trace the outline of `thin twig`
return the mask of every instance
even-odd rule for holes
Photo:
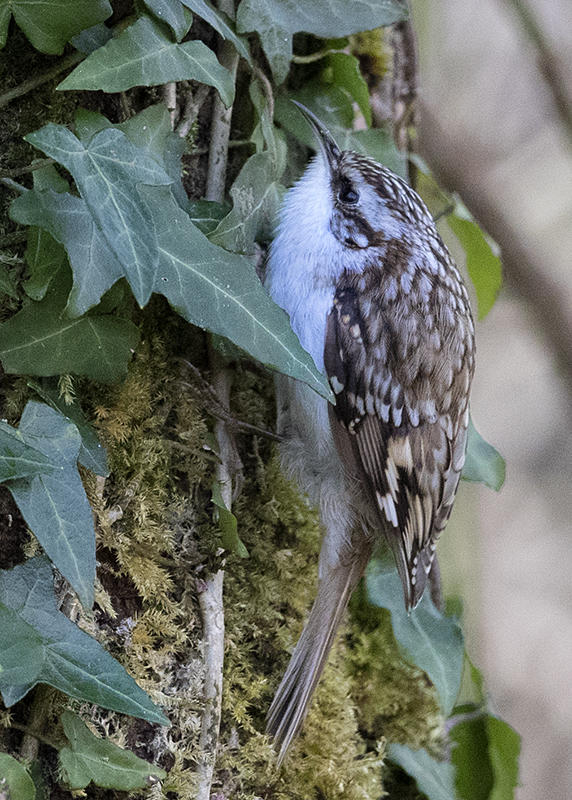
[[[256,66],[254,70],[254,73],[260,82],[267,100],[268,109],[270,120],[273,120],[274,114],[274,96],[271,82],[260,67]]]
[[[54,159],[48,158],[39,159],[32,163],[25,166],[9,170],[0,170],[0,178],[15,178],[21,175],[29,173],[55,163]]]
[[[27,726],[21,726],[17,723],[11,723],[11,727],[24,731],[24,736],[20,748],[20,754],[24,760],[32,762],[37,758],[40,742],[54,746],[56,746],[42,735],[51,707],[51,700],[55,690],[44,684],[40,684],[35,691],[34,698],[28,716],[29,721]]]
[[[170,116],[171,127],[174,131],[177,117],[177,111],[178,107],[177,102],[177,83],[174,81],[166,83],[163,87],[163,95],[164,101]]]
[[[315,62],[323,58],[328,56],[333,53],[342,53],[346,52],[342,49],[334,50],[324,49],[310,54],[304,55],[293,55],[291,59],[292,63],[303,64],[307,64]]]
[[[205,706],[201,722],[201,731],[199,741],[197,800],[210,800],[213,776],[219,737],[222,699],[222,677],[224,653],[224,621],[223,588],[224,573],[221,569],[206,579],[202,585],[204,590],[199,593],[199,602],[203,621],[205,661],[206,671],[204,689]],[[213,102],[209,159],[207,173],[206,199],[221,203],[224,199],[226,172],[232,108],[226,109],[217,93]],[[219,419],[214,426],[221,460],[216,469],[222,497],[227,509],[231,508],[233,491],[231,462],[234,451],[232,438],[225,423]],[[230,407],[231,372],[224,367],[221,356],[210,344],[210,353],[212,382],[219,401],[223,406]],[[235,81],[238,62],[238,55],[230,42],[223,41],[219,50],[219,59],[222,65],[228,69]],[[234,0],[219,0],[219,9],[230,16],[234,17]]]
[[[242,140],[237,140],[229,141],[228,145],[228,149],[238,148],[239,147],[250,146],[254,147],[254,143],[249,139],[244,139]],[[210,149],[208,146],[203,148],[197,148],[188,154],[189,157],[196,157],[208,154],[210,153]]]
[[[284,438],[279,435],[255,425],[243,421],[233,416],[228,408],[222,404],[214,388],[203,376],[198,368],[186,359],[180,360],[193,375],[198,385],[198,386],[184,382],[181,384],[195,393],[197,397],[212,415],[223,421],[230,427],[236,430],[247,434],[256,435],[275,441],[281,442]]]
[[[27,188],[10,178],[4,177],[0,177],[0,183],[2,184],[11,190],[22,194],[27,191]]]
[[[207,181],[205,199],[221,203],[224,199],[228,145],[230,137],[230,127],[232,112],[232,107],[226,108],[217,92],[214,97],[212,117],[209,159],[207,173]],[[239,56],[232,43],[225,40],[220,47],[219,60],[223,66],[228,69],[235,81]],[[231,9],[233,17],[234,7],[234,0],[220,0],[219,9],[227,13]]]
[[[50,81],[65,71],[76,65],[85,59],[85,54],[78,52],[74,52],[57,63],[52,68],[41,74],[27,80],[6,92],[0,95],[0,109],[7,105],[15,99],[24,95],[32,91],[45,83]]]
[[[176,129],[177,134],[183,139],[188,134],[199,113],[200,109],[209,96],[210,90],[209,86],[205,84],[199,84],[195,91],[189,87],[186,93],[184,105],[180,120]]]
[[[527,36],[537,49],[539,57],[538,64],[545,82],[551,92],[556,110],[571,142],[572,142],[572,102],[568,93],[568,87],[566,79],[560,68],[557,58],[554,53],[550,43],[542,28],[532,7],[524,0],[509,0],[511,6],[516,13]]]

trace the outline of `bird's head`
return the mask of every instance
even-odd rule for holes
[[[388,240],[401,238],[422,225],[433,224],[429,213],[419,197],[403,180],[371,158],[349,150],[341,150],[330,133],[316,115],[299,102],[294,101],[311,127],[318,147],[318,159],[325,178],[320,188],[328,194],[327,198],[318,198],[329,213],[328,226],[337,241],[346,248],[355,250],[383,246]]]

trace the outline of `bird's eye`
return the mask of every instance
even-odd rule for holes
[[[341,188],[338,194],[338,198],[340,202],[347,204],[356,204],[359,199],[359,193],[350,186],[346,186]]]

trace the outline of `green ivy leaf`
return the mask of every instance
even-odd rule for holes
[[[404,650],[408,659],[426,672],[437,691],[444,716],[448,716],[454,705],[460,687],[464,653],[463,636],[458,622],[453,618],[442,615],[434,606],[427,591],[424,595],[422,601],[409,615],[404,608],[401,586],[393,561],[376,559],[370,563],[366,575],[366,585],[369,599],[375,605],[389,610],[391,614],[393,631],[398,643]]]
[[[12,798],[15,800],[35,800],[36,794],[34,783],[26,767],[7,753],[0,752],[0,797]]]
[[[293,4],[288,0],[242,0],[237,15],[239,30],[260,31],[267,20],[269,24],[280,27],[292,34],[303,31],[324,38],[338,38],[384,26],[391,25],[407,17],[407,6],[400,0],[354,0],[350,5],[344,0],[329,0],[326,10],[322,0],[307,0],[302,4]]]
[[[219,527],[221,531],[223,547],[227,550],[236,554],[243,558],[249,558],[248,550],[238,535],[238,526],[236,517],[228,508],[222,496],[221,490],[219,482],[215,480],[212,486],[212,493],[211,497],[213,504],[217,507]]]
[[[500,719],[491,715],[487,715],[486,723],[489,742],[489,751],[494,777],[494,786],[488,800],[514,800],[515,789],[518,785],[519,773],[520,737],[507,723]]]
[[[490,714],[483,713],[478,716],[460,720],[451,730],[451,738],[454,743],[451,759],[455,769],[455,785],[460,800],[514,800],[514,793],[518,783],[518,764],[520,749],[520,737],[507,723]]]
[[[144,0],[144,4],[155,17],[169,26],[173,32],[177,41],[180,41],[188,31],[192,22],[192,15],[186,14],[181,4],[180,0]]]
[[[139,113],[122,123],[111,125],[104,115],[82,109],[77,110],[75,117],[76,133],[81,140],[87,143],[97,133],[107,128],[113,128],[122,131],[134,145],[156,161],[161,168],[168,174],[172,181],[171,188],[181,206],[186,207],[188,200],[181,179],[181,158],[186,148],[185,141],[172,131],[168,109],[161,103],[146,108]]]
[[[367,125],[371,126],[372,118],[368,86],[361,72],[358,59],[353,55],[346,53],[330,53],[325,58],[322,80],[332,84],[347,91],[349,95],[358,105],[366,121]]]
[[[246,40],[238,36],[233,28],[232,22],[227,18],[225,14],[217,9],[207,0],[181,0],[182,3],[211,25],[219,34],[222,38],[231,42],[239,54],[246,60],[249,65],[253,65]]]
[[[59,757],[65,782],[71,790],[83,789],[93,782],[96,786],[123,791],[132,791],[138,789],[148,788],[150,777],[161,779],[167,777],[164,770],[138,757],[133,753],[119,747],[112,742],[95,736],[78,716],[66,710],[60,717],[69,745],[60,750]]]
[[[82,631],[58,610],[53,587],[52,571],[46,558],[36,557],[12,569],[0,571],[0,685],[0,690],[7,708],[16,703],[37,683],[45,683],[79,700],[96,703],[106,708],[164,725],[169,724],[167,720],[119,663],[108,654],[97,641]]]
[[[20,432],[5,422],[0,420],[0,482],[29,477],[52,472],[54,467],[48,458],[38,449],[25,442],[24,438]]]
[[[30,298],[36,301],[42,300],[45,296],[52,279],[64,265],[66,261],[66,255],[65,248],[58,242],[45,230],[34,226],[28,231],[27,246],[25,256],[27,264],[29,268],[30,276],[24,285],[25,292]]]
[[[50,282],[67,260],[65,250],[44,228],[34,226],[28,231],[27,246],[25,256],[30,276],[24,285],[25,293],[34,300],[40,301],[44,298]],[[39,191],[50,189],[60,193],[65,192],[69,189],[68,183],[60,176],[52,164],[33,171],[33,184],[35,189]]]
[[[171,183],[171,179],[160,165],[131,143],[124,133],[114,128],[106,128],[95,134],[86,145],[65,128],[51,123],[25,137],[30,143],[61,163],[72,174],[80,192],[98,228],[103,234],[108,246],[119,262],[132,264],[130,285],[141,307],[148,302],[158,259],[153,221],[147,205],[132,191],[138,184],[167,185]]]
[[[470,418],[468,432],[466,460],[462,472],[462,479],[472,482],[481,482],[495,491],[499,491],[504,483],[506,474],[506,468],[505,461],[496,449],[480,436]]]
[[[58,126],[47,126],[32,136],[33,142],[61,160],[74,176],[84,198],[87,210],[80,199],[51,192],[23,194],[12,204],[11,213],[16,220],[48,226],[51,233],[68,247],[74,273],[74,302],[77,309],[78,297],[93,304],[124,273],[140,304],[144,304],[154,290],[162,294],[187,321],[228,338],[262,363],[306,382],[324,396],[330,397],[329,387],[291,329],[286,315],[271,300],[262,286],[251,262],[212,244],[191,222],[166,186],[149,185],[160,167],[117,130],[104,130],[92,137],[88,143],[80,143],[68,130],[60,136],[52,130]],[[77,257],[85,248],[95,268],[94,274],[88,273]],[[113,133],[113,158],[105,156],[103,136],[107,143]],[[101,257],[97,256],[107,219],[109,224]],[[85,210],[93,217],[93,227],[86,226]],[[84,228],[82,238],[78,241],[80,225]],[[141,165],[139,178],[134,165]]]
[[[67,279],[58,277],[49,288],[44,300],[38,303],[31,301],[19,312],[0,326],[0,360],[7,373],[47,376],[69,373],[86,376],[100,382],[115,382],[125,377],[128,362],[138,343],[138,329],[129,321],[109,315],[91,314],[77,318],[66,316],[64,309],[71,285]]]
[[[104,45],[111,39],[113,34],[112,29],[101,22],[91,27],[81,31],[78,35],[74,36],[70,41],[73,46],[83,54],[88,55],[100,47]]]
[[[250,254],[254,253],[254,243],[257,239],[271,236],[273,224],[282,200],[284,188],[273,179],[275,170],[271,154],[266,151],[251,156],[243,166],[230,191],[233,202],[233,207],[229,214],[223,219],[209,237],[213,243],[232,251]]]
[[[13,219],[21,224],[44,227],[55,240],[66,247],[74,279],[65,310],[71,318],[78,317],[97,304],[106,291],[123,276],[123,269],[94,220],[85,201],[68,193],[60,194],[49,190],[41,192],[31,191],[18,197],[11,205],[10,214]]]
[[[433,759],[424,749],[413,750],[403,745],[390,743],[387,750],[387,757],[402,768],[408,774],[415,779],[418,789],[425,794],[428,800],[456,800],[454,784],[454,770],[452,765],[446,762],[440,762]]]
[[[41,3],[36,0],[0,0],[0,47],[5,46],[10,17],[13,13],[15,22],[22,30],[35,48],[49,54],[61,54],[67,41],[76,34],[108,18],[112,13],[112,8],[108,0],[45,0]]]
[[[307,0],[303,3],[293,3],[288,0],[242,0],[237,10],[237,29],[240,33],[258,32],[262,46],[271,66],[275,80],[280,84],[285,79],[292,54],[292,34],[302,31],[324,38],[337,38],[394,23],[408,16],[406,6],[399,0],[354,0],[351,4],[344,0],[329,0],[326,10],[321,0]]]
[[[202,42],[194,40],[178,44],[171,41],[158,23],[147,17],[143,17],[105,45],[94,52],[57,86],[57,90],[102,90],[106,92],[124,91],[135,86],[154,86],[172,81],[195,80],[215,87],[227,107],[232,104],[234,97],[234,83],[230,72],[219,63],[214,53]]]
[[[207,235],[213,232],[220,222],[229,213],[229,207],[225,204],[203,200],[198,200],[189,202],[186,209],[193,224],[203,233]]]
[[[485,714],[472,719],[463,720],[455,725],[450,732],[450,738],[453,744],[451,752],[451,762],[455,769],[455,786],[459,800],[488,800],[494,783],[494,779],[489,754],[489,744],[487,732]]]
[[[74,588],[84,606],[89,609],[93,604],[93,587],[95,579],[95,534],[91,509],[77,469],[77,463],[81,442],[81,438],[77,427],[62,415],[43,403],[29,401],[22,415],[18,431],[26,443],[43,453],[52,467],[52,471],[10,481],[7,485],[26,522],[53,563]]]
[[[45,402],[76,426],[81,436],[81,444],[78,456],[79,463],[96,474],[105,477],[109,475],[106,450],[101,444],[93,427],[88,421],[77,401],[68,404],[60,397],[56,380],[45,379],[42,383],[30,380],[28,384]]]
[[[472,220],[458,214],[452,214],[447,217],[447,223],[459,241],[465,251],[467,268],[470,277],[476,291],[478,307],[478,318],[483,319],[488,313],[494,304],[502,283],[502,266],[496,245],[492,245],[491,242],[478,225]]]

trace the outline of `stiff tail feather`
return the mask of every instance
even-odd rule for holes
[[[336,567],[320,580],[317,596],[302,634],[295,648],[284,676],[277,690],[269,710],[267,720],[267,732],[273,736],[278,755],[278,766],[282,763],[293,741],[300,731],[308,711],[312,697],[324,668],[338,628],[352,592],[364,571],[370,552],[360,554],[360,558],[348,565]]]

